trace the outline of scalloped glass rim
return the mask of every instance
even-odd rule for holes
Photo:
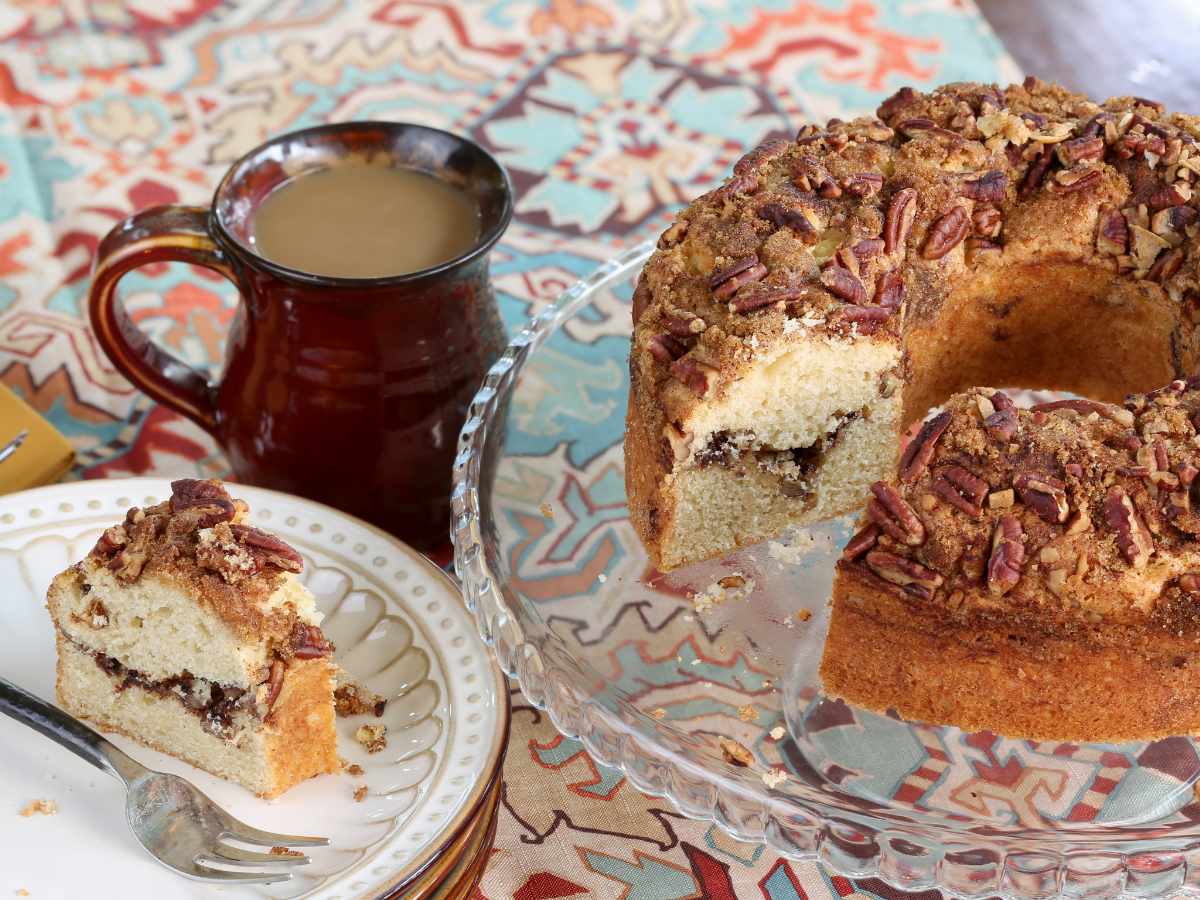
[[[938,887],[952,896],[1042,897],[1062,891],[1077,896],[1094,896],[1104,883],[1137,896],[1156,896],[1185,887],[1200,894],[1200,823],[1134,826],[1052,822],[1049,828],[979,826],[896,802],[886,805],[843,793],[836,801],[805,784],[789,780],[786,791],[768,788],[756,775],[725,763],[683,731],[655,719],[623,698],[607,695],[608,705],[599,702],[586,686],[604,684],[603,675],[573,655],[552,633],[530,635],[520,619],[529,611],[502,576],[495,522],[484,486],[494,463],[487,451],[501,424],[506,401],[530,355],[603,289],[635,274],[655,249],[650,241],[623,251],[567,290],[520,331],[490,370],[469,409],[454,464],[452,537],[456,570],[484,641],[492,648],[503,671],[516,678],[529,702],[546,711],[560,732],[580,740],[599,763],[621,770],[640,791],[669,799],[683,815],[718,824],[737,839],[764,843],[790,858],[817,858],[837,871],[853,876],[875,875],[897,888],[908,890]]]

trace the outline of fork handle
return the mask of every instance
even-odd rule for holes
[[[34,729],[93,765],[128,784],[132,779],[148,771],[98,733],[54,706],[0,676],[0,711]]]

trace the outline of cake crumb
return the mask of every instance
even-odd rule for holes
[[[355,790],[353,796],[355,802],[364,802],[368,793],[368,789],[366,785],[359,785]]]
[[[659,707],[654,709],[651,713],[652,717],[657,720],[661,720],[665,718],[666,714],[666,709]]]
[[[754,759],[749,750],[737,741],[726,737],[719,737],[718,741],[724,759],[727,763],[740,767],[748,767]]]
[[[776,768],[772,768],[762,773],[762,780],[766,786],[773,788],[777,786],[788,779],[788,775],[784,770]]]
[[[738,708],[738,716],[741,721],[746,722],[752,722],[756,720],[758,716],[756,708],[751,703]]]
[[[362,725],[356,731],[354,736],[356,741],[372,754],[382,751],[387,746],[386,733],[386,725]]]
[[[28,802],[20,811],[20,816],[28,818],[38,814],[43,815],[50,816],[58,814],[58,803],[52,800],[39,799]]]
[[[377,718],[382,716],[386,708],[387,699],[352,681],[347,681],[338,685],[334,692],[334,702],[337,715],[343,717],[371,713]]]
[[[271,855],[298,858],[303,856],[304,854],[298,851],[282,846],[272,846],[269,852]]]
[[[794,566],[802,564],[812,553],[817,548],[818,540],[809,530],[790,526],[784,537],[786,542],[772,541],[768,542],[768,554],[774,559],[786,565]]]
[[[24,888],[18,888],[15,892],[16,896],[25,897],[30,896],[30,892]]]
[[[360,776],[364,774],[364,770],[359,764],[351,764],[344,770],[350,775],[356,777]]]
[[[806,608],[801,608],[794,613],[795,618],[799,621],[806,622],[810,620],[812,616],[812,611]]]
[[[607,575],[604,573],[599,573],[597,577],[599,582],[603,583],[607,581]]]
[[[552,519],[554,518],[554,512],[553,508],[549,502],[542,502],[539,507],[539,511],[546,517]]]
[[[777,741],[782,739],[786,733],[785,729],[781,726],[775,726],[769,733],[772,738]]]
[[[727,601],[734,601],[740,599],[748,599],[756,587],[756,580],[739,572],[734,572],[721,578],[707,586],[703,591],[692,594],[690,598],[696,611],[702,614]]]

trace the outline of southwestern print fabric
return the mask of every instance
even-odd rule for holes
[[[99,240],[120,218],[141,207],[172,202],[204,204],[228,163],[270,135],[327,121],[374,118],[416,121],[468,134],[492,149],[509,169],[519,194],[516,220],[491,261],[504,319],[514,329],[613,253],[661,230],[675,208],[710,187],[746,149],[772,134],[792,134],[802,123],[865,113],[903,83],[924,87],[951,80],[1009,81],[1020,77],[969,0],[767,0],[757,3],[669,0],[369,0],[340,3],[329,0],[129,0],[123,3],[0,2],[0,370],[3,380],[64,432],[80,453],[74,477],[224,474],[226,463],[204,432],[134,392],[99,351],[85,321],[89,262]],[[892,896],[879,882],[853,882],[731,840],[715,827],[691,822],[594,762],[517,695],[501,823],[493,858],[477,896],[529,900],[560,897],[680,898]],[[979,801],[1010,805],[1013,816],[1027,815],[1034,792],[1049,792],[1073,816],[1119,815],[1121,758],[1076,759],[1068,749],[997,744],[974,748]],[[188,362],[218,369],[237,296],[212,272],[161,263],[138,270],[123,282],[124,301],[141,327]],[[608,365],[614,328],[604,321],[573,322],[555,387],[527,417],[530,453],[553,456],[565,409],[579,409],[574,375]],[[921,745],[922,765],[894,773],[893,795],[935,802],[948,757],[969,749]],[[602,518],[624,499],[596,461],[579,483],[597,494],[586,514]],[[829,720],[829,757],[842,759],[848,730],[887,725]],[[738,727],[737,712],[714,707],[704,714]],[[1170,748],[1162,755],[1164,779],[1172,777]],[[614,303],[609,316],[626,316],[628,307]],[[624,392],[619,370],[611,389]]]

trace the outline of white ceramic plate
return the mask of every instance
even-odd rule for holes
[[[246,898],[310,896],[326,899],[378,896],[404,881],[434,857],[454,831],[469,819],[500,763],[507,730],[507,689],[451,581],[429,561],[385,533],[328,507],[288,495],[236,485],[232,492],[251,504],[250,522],[281,536],[305,556],[304,579],[326,616],[324,631],[337,646],[336,659],[353,677],[389,699],[383,720],[388,728],[388,747],[370,756],[352,738],[364,716],[337,720],[340,756],[365,768],[364,776],[330,775],[306,782],[274,801],[261,801],[245,790],[118,736],[112,741],[147,766],[184,775],[242,821],[274,832],[327,835],[333,846],[309,852],[313,862],[285,884],[223,889],[186,880],[157,865],[132,837],[125,822],[122,785],[26,727],[0,715],[0,897],[12,897],[23,887],[32,897],[147,898]],[[157,503],[171,493],[164,478],[76,482],[0,497],[0,675],[53,701],[55,661],[52,627],[43,603],[52,576],[87,553],[102,528],[120,519],[129,506]],[[56,801],[57,815],[21,817],[17,811],[36,798]],[[354,802],[353,791],[361,783],[370,789],[365,802]]]

